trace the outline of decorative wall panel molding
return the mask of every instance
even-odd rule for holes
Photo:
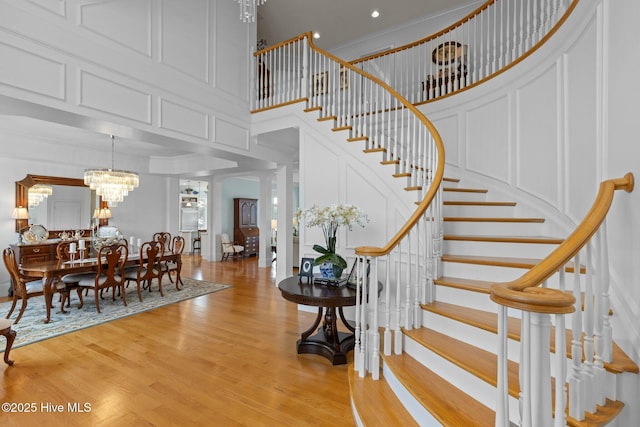
[[[66,0],[27,0],[27,1],[56,14],[62,16],[66,16]]]
[[[466,112],[466,139],[465,144],[466,148],[465,159],[467,169],[487,176],[491,176],[503,182],[508,182],[510,144],[508,140],[508,126],[509,120],[504,119],[509,117],[508,97],[504,96],[499,98],[492,100]]]
[[[517,187],[551,203],[554,207],[559,208],[560,203],[557,183],[564,181],[558,170],[560,149],[562,142],[559,138],[559,109],[557,93],[558,81],[557,77],[558,71],[557,66],[552,66],[546,71],[522,86],[516,93],[515,97],[516,135],[516,165],[515,170]],[[539,166],[545,163],[549,165],[542,173]],[[545,123],[544,127],[539,125]]]
[[[196,110],[165,99],[160,99],[160,106],[159,110],[160,121],[159,126],[162,128],[184,134],[204,139],[209,139],[209,115],[205,112]]]
[[[147,124],[151,124],[151,95],[140,91],[122,84],[90,73],[85,71],[80,71],[79,82],[80,86],[79,91],[79,105]]]
[[[183,0],[162,0],[161,13],[160,44],[161,62],[201,81],[208,82],[208,67],[210,55],[209,46],[210,23],[209,18],[209,3],[205,0],[189,0],[189,7],[185,9]]]
[[[151,56],[152,34],[152,0],[117,0],[107,2],[89,3],[79,6],[79,25],[104,37],[108,40],[147,56]]]
[[[231,147],[238,148],[244,150],[249,150],[249,130],[236,124],[217,118],[215,120],[215,133],[214,140],[218,143]]]
[[[0,67],[0,82],[8,86],[25,90],[47,96],[59,99],[65,99],[65,80],[66,68],[64,64],[22,49],[2,43],[0,43],[0,56],[2,64]]]

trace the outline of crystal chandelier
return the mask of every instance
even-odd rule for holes
[[[137,173],[121,170],[117,170],[113,169],[114,146],[114,136],[111,134],[112,150],[112,168],[108,169],[86,169],[84,172],[84,183],[89,186],[92,190],[95,190],[97,195],[101,196],[103,201],[107,202],[110,207],[117,206],[117,203],[122,202],[128,193],[139,186],[139,177]]]
[[[240,19],[244,22],[254,22],[257,14],[257,6],[264,4],[267,0],[237,0],[240,6]]]
[[[28,193],[28,206],[33,207],[37,206],[46,198],[52,194],[53,190],[52,186],[43,184],[36,184],[29,188]]]

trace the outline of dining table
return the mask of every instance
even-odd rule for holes
[[[49,323],[51,320],[51,310],[53,307],[53,295],[59,291],[57,287],[63,276],[68,274],[97,272],[99,263],[97,258],[88,258],[65,261],[61,260],[57,260],[20,264],[19,267],[21,274],[35,279],[40,278],[43,282],[43,295],[45,300],[46,310],[46,317],[44,323]],[[181,274],[182,262],[181,254],[167,251],[162,258],[163,262],[167,261],[176,263],[176,290],[181,290],[183,285],[180,274]],[[140,263],[140,253],[135,253],[128,256],[126,265],[136,265]],[[61,307],[61,312],[66,313],[64,307]]]

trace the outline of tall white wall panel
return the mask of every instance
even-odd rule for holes
[[[152,0],[119,0],[107,2],[95,2],[79,5],[79,17],[81,26],[125,47],[147,56],[151,56],[152,20]]]
[[[459,124],[458,115],[451,115],[433,120],[433,123],[441,137],[445,148],[445,162],[450,165],[461,166],[460,163],[461,160],[460,151]]]
[[[162,0],[162,16],[160,44],[161,62],[177,69],[203,82],[208,82],[209,34],[209,3],[205,0],[189,0],[189,7],[185,7],[185,2],[181,0]]]
[[[504,182],[508,182],[509,160],[508,122],[509,113],[507,96],[504,96],[471,109],[466,112],[466,166],[469,170],[492,177]]]
[[[558,183],[563,178],[559,174],[559,149],[560,143],[558,131],[558,99],[556,95],[558,86],[557,77],[557,69],[555,65],[545,72],[525,84],[517,91],[516,100],[517,121],[516,153],[517,161],[516,166],[518,187],[559,208]],[[548,165],[542,169],[541,165]]]
[[[594,19],[567,53],[566,86],[565,97],[566,108],[572,112],[566,119],[567,133],[567,185],[572,190],[567,192],[567,198],[566,202],[569,215],[575,220],[581,220],[593,202],[600,179],[601,168],[600,163],[601,155],[598,151],[597,143],[598,137],[597,113],[598,109],[597,100],[598,89],[602,84],[597,78],[598,63],[596,50],[597,46],[596,24]]]

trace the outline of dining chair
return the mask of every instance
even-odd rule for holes
[[[178,266],[178,259],[172,259],[170,260],[164,260],[162,264],[162,273],[167,275],[171,283],[173,283],[173,280],[171,276],[171,272],[176,272],[177,276]],[[184,237],[180,236],[174,236],[172,240],[172,246],[171,254],[179,258],[182,254],[185,246],[185,241]]]
[[[115,302],[116,293],[116,289],[120,289],[122,293],[124,305],[126,305],[126,300],[124,294],[124,287],[125,281],[123,275],[119,274],[123,270],[128,258],[128,249],[127,245],[123,243],[102,246],[98,253],[98,269],[97,274],[88,274],[79,281],[79,287],[93,290],[95,298],[97,312],[100,313],[99,301],[102,297],[102,290],[111,288],[112,292],[112,298]]]
[[[68,308],[70,305],[70,291],[75,289],[77,292],[81,307],[83,304],[83,299],[82,294],[83,288],[79,287],[79,281],[83,278],[87,277],[87,273],[73,273],[71,274],[67,274],[61,277],[61,280],[65,286],[64,291],[59,292],[62,298],[61,303],[64,308],[65,300]],[[57,245],[56,250],[57,258],[59,262],[66,262],[71,259],[70,248],[71,241],[62,241]]]
[[[34,297],[44,295],[43,288],[43,283],[42,279],[38,279],[26,276],[20,273],[13,248],[9,247],[3,250],[3,260],[9,274],[13,293],[12,305],[5,319],[10,318],[17,304],[18,300],[22,300],[22,304],[18,315],[13,324],[17,324],[23,315],[27,305],[28,299]],[[55,285],[58,291],[64,288],[64,284],[59,283]]]
[[[6,319],[0,319],[0,334],[6,337],[6,343],[4,353],[4,362],[9,366],[13,365],[14,361],[9,359],[9,354],[16,336],[17,335],[16,331],[12,329],[13,321]]]
[[[172,237],[170,233],[168,232],[157,232],[153,234],[153,240],[155,241],[159,241],[164,245],[164,249],[168,251],[172,250],[171,246],[172,242]]]
[[[201,234],[199,229],[195,238],[193,238],[192,245],[192,255],[195,255],[196,252],[201,255]]]
[[[137,291],[140,302],[142,302],[141,290],[141,286],[151,292],[152,279],[157,279],[160,295],[164,296],[161,283],[163,274],[162,267],[164,248],[163,242],[156,240],[142,243],[139,251],[140,261],[136,269],[130,268],[126,269],[124,275],[124,281],[128,284],[131,282],[135,282],[137,286]],[[122,289],[123,298],[126,306],[126,298],[124,286]]]
[[[230,257],[242,256],[244,251],[244,247],[236,242],[231,241],[227,233],[221,233],[220,238],[221,238],[222,250],[223,251],[222,260],[228,259]]]

